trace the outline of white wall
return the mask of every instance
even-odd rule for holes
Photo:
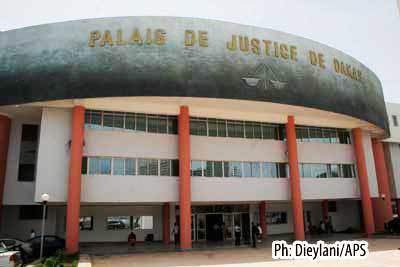
[[[29,181],[18,181],[18,172],[20,156],[20,150],[22,130],[22,124],[34,124],[39,125],[41,121],[31,117],[21,118],[17,117],[11,119],[11,127],[9,145],[7,161],[4,192],[3,201],[3,205],[14,205],[33,204],[34,198],[35,181],[27,182]]]
[[[391,174],[391,178],[392,197],[395,198],[400,198],[400,144],[394,143],[387,143],[387,147],[388,147],[387,151],[389,155],[390,162],[387,166],[389,169],[389,174]]]
[[[38,155],[35,195],[35,201],[40,201],[40,196],[44,193],[49,193],[51,198],[50,202],[65,202],[67,194],[68,173],[70,153],[68,144],[70,139],[71,111],[70,109],[65,109],[45,108],[42,113],[42,117]]]

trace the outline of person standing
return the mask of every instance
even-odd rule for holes
[[[257,236],[258,238],[258,242],[261,243],[262,241],[262,236],[263,232],[261,227],[260,224],[257,224],[258,236]]]
[[[36,233],[34,229],[31,229],[30,235],[30,239],[31,239],[36,237]]]
[[[256,248],[256,242],[258,230],[256,225],[255,225],[253,221],[251,224],[251,231],[252,243],[252,247],[255,248]]]
[[[174,241],[175,247],[177,247],[179,243],[179,227],[177,223],[175,221],[172,233],[174,234]]]
[[[241,229],[239,225],[237,223],[234,227],[235,239],[235,246],[240,246],[241,240]]]

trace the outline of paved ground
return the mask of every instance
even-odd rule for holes
[[[246,248],[241,248],[237,249],[233,248],[227,249],[206,250],[186,252],[166,252],[146,253],[122,255],[106,256],[92,256],[92,262],[95,267],[106,267],[110,266],[127,267],[188,267],[192,266],[213,267],[243,267],[247,266],[252,267],[271,266],[294,266],[298,267],[321,266],[333,267],[344,266],[353,266],[362,267],[366,266],[381,267],[400,267],[400,238],[377,238],[375,239],[368,239],[370,250],[370,254],[367,260],[342,260],[344,261],[331,260],[314,262],[306,260],[288,261],[275,261],[271,259],[271,247],[261,247],[256,249]]]

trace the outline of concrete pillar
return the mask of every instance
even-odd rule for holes
[[[357,173],[359,181],[360,194],[362,206],[363,218],[364,225],[365,231],[367,236],[369,236],[375,232],[375,228],[373,214],[372,205],[370,197],[368,177],[364,150],[362,136],[362,132],[361,128],[357,128],[352,130],[353,135],[354,147],[355,154],[357,167]]]
[[[79,252],[79,228],[80,206],[81,184],[81,173],[84,138],[84,120],[85,108],[81,106],[74,106],[72,113],[72,119],[70,151],[69,173],[68,186],[67,212],[66,217],[66,249],[67,253],[72,254]]]
[[[295,239],[298,240],[304,240],[305,238],[304,228],[303,209],[303,205],[301,195],[301,189],[298,159],[296,133],[294,116],[288,116],[288,121],[286,125],[287,150],[288,156],[288,160],[290,175],[290,184],[292,204],[293,214],[293,219]]]
[[[180,245],[181,249],[192,249],[191,232],[191,187],[190,164],[190,125],[189,108],[186,106],[180,106],[180,113],[178,117],[178,127],[179,157],[179,170],[180,180],[179,184],[180,210]]]
[[[261,201],[259,205],[259,220],[262,231],[262,239],[265,239],[267,236],[267,232],[266,215],[266,201]]]
[[[376,139],[372,139],[372,145],[375,167],[377,178],[379,197],[373,200],[374,211],[375,219],[375,225],[376,231],[384,231],[384,224],[392,219],[393,217],[391,198],[391,192],[389,184],[389,178],[387,168],[385,161],[384,154],[383,145],[381,141]]]
[[[167,245],[170,243],[170,207],[169,203],[165,203],[164,202],[162,211],[163,221],[163,242],[166,246]]]

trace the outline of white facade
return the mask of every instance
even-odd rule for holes
[[[18,237],[25,238],[31,227],[39,231],[39,221],[30,222],[18,220],[18,206],[23,205],[31,205],[40,201],[41,194],[49,193],[51,197],[47,232],[63,236],[65,233],[65,204],[67,200],[67,192],[69,161],[69,144],[71,136],[71,108],[65,103],[52,103],[43,107],[31,106],[34,112],[17,114],[12,121],[12,125],[3,202],[7,216],[3,216],[3,233],[18,233]],[[151,232],[156,240],[162,239],[162,205],[168,202],[170,206],[170,225],[171,231],[175,218],[175,207],[179,201],[178,185],[180,177],[166,176],[154,176],[82,175],[81,200],[81,216],[93,216],[93,231],[81,231],[80,238],[81,242],[125,241],[129,230],[113,231],[106,230],[106,217],[127,215],[132,216],[153,216],[154,227],[152,231],[138,231],[138,240],[143,240],[146,234]],[[246,177],[240,178],[192,177],[191,184],[193,205],[233,205],[246,203],[250,205],[249,214],[250,218],[258,218],[258,201],[267,201],[267,212],[278,211],[287,213],[287,224],[268,225],[268,234],[293,233],[292,212],[290,202],[290,187],[288,178],[262,178]],[[84,156],[98,156],[134,158],[178,159],[178,136],[173,134],[161,134],[145,132],[135,132],[113,129],[97,129],[85,128]],[[360,227],[358,178],[308,178],[301,178],[302,197],[304,201],[304,212],[311,211],[313,224],[317,225],[322,217],[321,200],[337,201],[337,212],[331,214],[336,230],[341,231],[350,227],[356,229]],[[191,135],[191,160],[274,162],[287,162],[287,150],[285,141],[276,140],[197,136]],[[225,100],[213,101],[208,103],[192,102],[194,116],[203,117],[237,119],[278,123],[282,123],[288,112],[282,106],[275,110],[269,106],[245,106],[241,110],[228,109]],[[313,142],[298,142],[299,163],[355,164],[354,148],[352,144],[332,144]],[[35,182],[21,182],[17,180],[19,151],[22,123],[40,124],[40,134],[38,150]],[[304,125],[353,128],[359,126],[359,121],[331,114],[304,109],[295,119]],[[127,112],[143,112],[176,115],[178,102],[174,104],[144,99],[140,99],[130,105],[125,105]],[[370,133],[365,129],[363,137],[371,198],[378,197],[378,193]],[[85,102],[89,108],[103,110],[107,103],[102,100],[96,101],[90,99]],[[262,117],[264,109],[272,111]],[[109,107],[114,108],[115,103],[111,101]]]

